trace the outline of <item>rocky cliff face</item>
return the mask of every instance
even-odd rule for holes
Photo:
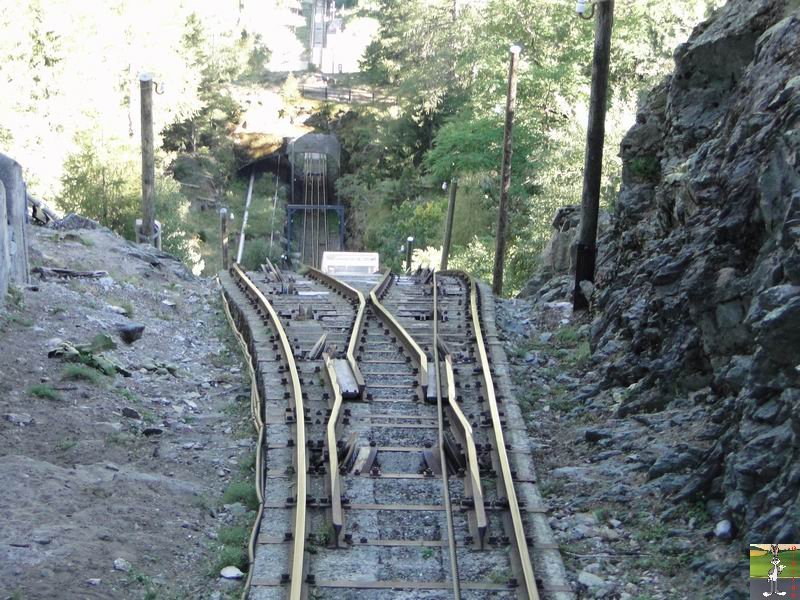
[[[800,299],[800,4],[794,0],[732,0],[676,50],[676,72],[650,94],[622,145],[623,181],[612,227],[601,239],[596,306],[599,313],[592,326],[594,354],[604,362],[604,386],[631,386],[631,394],[617,406],[617,416],[661,409],[678,401],[706,405],[709,420],[701,437],[711,444],[696,473],[675,499],[706,499],[720,520],[730,521],[733,531],[751,541],[793,542],[800,536]]]

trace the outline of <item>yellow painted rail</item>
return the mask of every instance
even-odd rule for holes
[[[450,408],[463,431],[466,445],[466,450],[468,477],[468,482],[475,506],[475,516],[481,544],[482,545],[488,524],[486,515],[477,454],[472,427],[456,401],[456,391],[452,359],[451,354],[445,354],[445,367],[447,386],[447,397]]]
[[[237,327],[224,291],[221,291],[221,297],[224,311],[230,327],[236,338],[247,366],[248,375],[250,379],[251,397],[251,415],[257,435],[255,475],[255,484],[259,505],[259,509],[248,539],[248,561],[249,565],[248,574],[242,590],[241,600],[247,600],[254,572],[255,548],[263,514],[263,498],[264,483],[263,454],[265,438],[265,429],[261,414],[261,402],[253,360],[246,341],[244,337]]]
[[[335,535],[335,542],[338,547],[340,533],[342,532],[344,518],[341,499],[341,476],[339,472],[337,441],[337,433],[336,429],[340,418],[341,408],[343,400],[341,390],[332,361],[325,352],[323,356],[324,366],[324,373],[330,387],[333,391],[333,400],[331,408],[331,414],[326,426],[326,435],[329,457],[329,469],[331,496],[331,507],[332,519]]]
[[[303,595],[304,567],[304,553],[306,534],[307,464],[305,426],[305,414],[299,375],[290,343],[278,315],[268,300],[237,263],[231,267],[232,275],[240,281],[248,289],[251,296],[256,299],[257,304],[268,316],[279,338],[280,349],[288,366],[292,390],[290,395],[293,404],[296,435],[295,450],[296,495],[291,556],[290,587],[288,596],[289,600],[301,600]]]
[[[419,371],[418,378],[421,388],[422,398],[424,399],[426,395],[428,386],[428,360],[426,355],[419,346],[402,326],[385,307],[381,304],[379,297],[383,294],[390,284],[392,275],[388,269],[382,279],[370,292],[370,299],[373,306],[389,329],[393,332],[417,365]]]
[[[501,474],[508,502],[513,528],[515,549],[520,562],[520,567],[523,580],[524,591],[528,600],[539,600],[539,596],[526,540],[520,511],[505,445],[504,437],[489,363],[480,322],[477,282],[473,278],[468,276],[470,283],[470,309],[474,332],[482,370],[487,400],[490,412],[495,445],[501,468]]]
[[[359,393],[363,393],[365,386],[365,381],[362,373],[355,358],[355,354],[365,319],[366,300],[363,293],[344,282],[312,267],[308,267],[308,274],[357,302],[358,306],[356,315],[349,341],[346,355],[346,359],[354,375],[359,389]]]

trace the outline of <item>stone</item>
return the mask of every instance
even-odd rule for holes
[[[147,427],[142,430],[142,434],[147,437],[156,435],[160,435],[163,433],[163,429],[158,427]]]
[[[113,562],[113,566],[114,570],[125,572],[129,572],[131,570],[131,566],[130,562],[123,558],[116,558]]]
[[[607,430],[592,428],[585,430],[584,434],[584,438],[586,442],[593,443],[598,442],[604,439],[608,439],[612,437],[612,433]]]
[[[91,578],[86,580],[86,583],[91,586],[95,587],[100,585],[102,581],[100,578]]]
[[[718,522],[715,527],[714,531],[714,535],[718,538],[724,540],[730,540],[733,536],[733,529],[731,521],[726,519]]]
[[[136,323],[131,323],[118,326],[117,331],[121,339],[127,344],[131,344],[141,338],[145,329],[144,325]]]
[[[234,566],[228,566],[223,568],[220,572],[221,577],[228,579],[234,579],[238,580],[244,577],[244,574],[241,570]]]
[[[115,422],[95,422],[94,425],[95,429],[100,433],[111,434],[120,432],[122,429],[122,424]]]
[[[596,575],[585,570],[579,572],[578,577],[578,582],[583,585],[590,590],[595,590],[599,588],[604,588],[606,584],[604,580],[600,577]]]
[[[96,229],[101,228],[101,225],[97,222],[85,217],[73,213],[69,213],[63,218],[55,222],[51,225],[53,229],[62,230],[89,229]]]
[[[136,410],[132,408],[128,407],[124,407],[121,412],[123,416],[129,418],[137,420],[141,420],[142,418],[140,413]]]
[[[247,507],[241,503],[238,502],[230,504],[224,505],[225,510],[236,517],[244,516],[248,511]]]
[[[7,413],[3,415],[4,419],[15,425],[22,426],[30,425],[34,423],[34,419],[30,414],[24,413]]]
[[[669,473],[673,473],[687,468],[696,464],[696,458],[692,454],[673,451],[668,451],[660,456],[648,470],[648,480],[655,479]]]

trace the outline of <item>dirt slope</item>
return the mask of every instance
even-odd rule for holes
[[[220,553],[217,533],[221,525],[246,520],[246,508],[239,504],[222,507],[221,494],[232,479],[246,480],[252,444],[248,420],[248,389],[241,373],[239,357],[230,341],[214,281],[195,278],[169,256],[135,247],[105,229],[61,231],[33,227],[31,253],[35,266],[108,271],[108,276],[92,279],[33,278],[35,289],[17,291],[0,319],[0,598],[48,599],[97,598],[216,598],[235,591],[216,578]],[[112,376],[47,355],[58,339],[76,344],[91,342],[98,334],[108,334],[117,346],[103,354],[131,373]],[[117,328],[134,323],[145,325],[143,337],[129,346],[120,339]],[[71,379],[84,375],[96,380]]]

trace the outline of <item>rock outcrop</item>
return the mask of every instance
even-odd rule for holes
[[[733,523],[733,532],[752,541],[794,542],[800,534],[800,467],[798,463],[800,443],[800,7],[791,0],[731,0],[676,50],[676,72],[649,94],[622,145],[623,181],[611,229],[602,237],[596,298],[599,315],[592,325],[593,349],[604,365],[605,386],[631,386],[632,393],[617,407],[618,416],[662,408],[676,401],[705,403],[710,418],[704,435],[711,445],[693,479],[675,496],[677,500],[702,499],[716,506],[715,516]]]

